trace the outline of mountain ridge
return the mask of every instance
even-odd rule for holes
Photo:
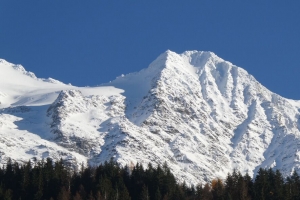
[[[298,152],[300,145],[300,101],[286,99],[268,90],[246,71],[220,58],[211,52],[197,51],[188,51],[178,54],[169,50],[162,54],[145,69],[134,73],[123,75],[112,81],[93,88],[82,88],[68,85],[43,82],[42,88],[35,87],[23,80],[28,87],[25,93],[13,87],[15,93],[9,93],[5,96],[0,94],[0,110],[0,137],[4,142],[0,146],[1,156],[0,163],[4,164],[8,157],[21,162],[28,161],[20,158],[39,159],[49,157],[56,159],[61,157],[76,169],[83,162],[90,165],[97,165],[112,157],[123,166],[138,162],[146,166],[150,161],[155,165],[166,162],[179,180],[192,184],[210,181],[217,176],[223,178],[234,169],[254,176],[259,167],[280,169],[286,177],[295,170],[299,171],[300,156]],[[23,140],[27,141],[20,148],[24,150],[23,154],[13,154],[12,150]],[[4,83],[0,81],[0,91],[10,91]],[[12,133],[8,137],[4,132]]]

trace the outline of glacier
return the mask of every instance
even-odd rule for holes
[[[55,160],[62,159],[77,171],[81,165],[98,165],[112,158],[123,166],[139,163],[146,167],[150,162],[154,165],[162,165],[166,162],[179,181],[194,184],[208,182],[217,177],[224,178],[235,169],[254,177],[259,168],[272,168],[281,170],[284,176],[288,176],[295,170],[300,172],[300,101],[286,99],[262,86],[254,77],[244,70],[210,52],[198,51],[188,51],[178,54],[168,50],[162,54],[147,67],[141,71],[121,76],[110,82],[94,87],[78,87],[65,84],[52,78],[44,79],[38,78],[31,72],[26,71],[23,66],[10,63],[0,58],[0,164],[5,164],[9,158],[20,163],[33,162],[50,157]]]

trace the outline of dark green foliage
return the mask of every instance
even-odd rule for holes
[[[154,197],[153,199],[156,200],[161,200],[162,197],[160,191],[158,187],[157,188],[155,192]]]
[[[81,171],[75,172],[67,168],[64,164],[62,160],[54,163],[49,157],[46,161],[43,160],[34,164],[29,162],[24,165],[13,164],[11,160],[8,160],[7,164],[4,168],[0,169],[0,199],[60,199],[64,200],[73,199],[88,199],[92,200],[113,199],[119,200],[142,199],[156,200],[167,199],[171,199],[178,196],[180,199],[184,199],[186,195],[194,195],[195,191],[192,191],[190,187],[180,185],[176,182],[175,178],[166,164],[154,168],[150,163],[146,171],[141,164],[137,164],[130,169],[126,165],[123,169],[115,162],[111,160],[97,167],[90,167],[86,168],[82,167]]]
[[[145,170],[141,164],[130,167],[120,167],[117,163],[112,160],[97,167],[82,168],[80,172],[75,172],[66,167],[62,160],[54,163],[49,157],[46,162],[43,160],[34,164],[30,162],[20,165],[9,160],[4,168],[0,168],[0,199],[16,200],[25,199],[81,200],[85,199],[90,200],[164,200],[233,200],[237,199],[242,200],[258,199],[271,200],[278,200],[285,199],[289,200],[300,199],[300,177],[296,171],[289,177],[285,180],[279,171],[260,169],[254,181],[248,174],[242,176],[239,172],[235,171],[227,176],[226,180],[214,179],[211,183],[207,183],[203,186],[199,185],[195,187],[187,185],[184,181],[182,184],[177,183],[174,177],[166,163],[162,166],[153,167],[150,162]]]

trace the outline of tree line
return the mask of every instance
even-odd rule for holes
[[[11,200],[35,200],[51,199],[66,200],[154,200],[236,200],[238,199],[247,200],[253,199],[262,200],[277,200],[285,199],[289,200],[300,199],[300,178],[295,170],[291,176],[284,179],[279,170],[265,169],[260,169],[253,180],[248,174],[242,176],[240,172],[234,171],[228,174],[225,180],[217,179],[203,185],[189,186],[185,183],[178,183],[167,165],[153,167],[150,162],[145,170],[142,165],[138,164],[130,167],[126,166],[122,167],[112,160],[96,167],[92,167],[82,168],[79,172],[75,172],[66,166],[62,160],[54,162],[49,158],[33,164],[30,161],[22,165],[15,163],[9,160],[4,168],[0,168],[0,199]]]

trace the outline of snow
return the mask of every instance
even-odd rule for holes
[[[113,87],[95,87],[91,88],[87,87],[77,87],[70,85],[66,85],[61,82],[51,78],[45,79],[38,79],[32,72],[28,72],[20,65],[15,65],[8,62],[2,59],[0,62],[1,65],[0,82],[1,87],[0,92],[0,101],[1,103],[0,108],[3,108],[11,106],[20,106],[24,105],[29,106],[34,106],[49,105],[56,99],[58,95],[61,90],[65,90],[76,89],[82,91],[86,96],[91,95],[118,95],[124,91]]]
[[[169,50],[162,54],[147,67],[141,71],[121,76],[110,82],[96,87],[79,87],[68,85],[51,78],[45,79],[37,78],[32,72],[28,72],[20,65],[15,65],[0,59],[0,140],[0,163],[4,164],[9,157],[19,162],[23,162],[50,157],[57,159],[62,158],[76,169],[82,162],[91,165],[98,165],[112,157],[123,166],[138,162],[145,166],[150,162],[154,165],[168,163],[179,182],[184,180],[189,184],[204,183],[216,177],[225,178],[234,168],[254,176],[260,167],[280,169],[284,175],[289,175],[294,169],[299,171],[300,163],[300,101],[286,99],[269,91],[244,70],[210,52],[198,51],[188,51],[178,54]]]

